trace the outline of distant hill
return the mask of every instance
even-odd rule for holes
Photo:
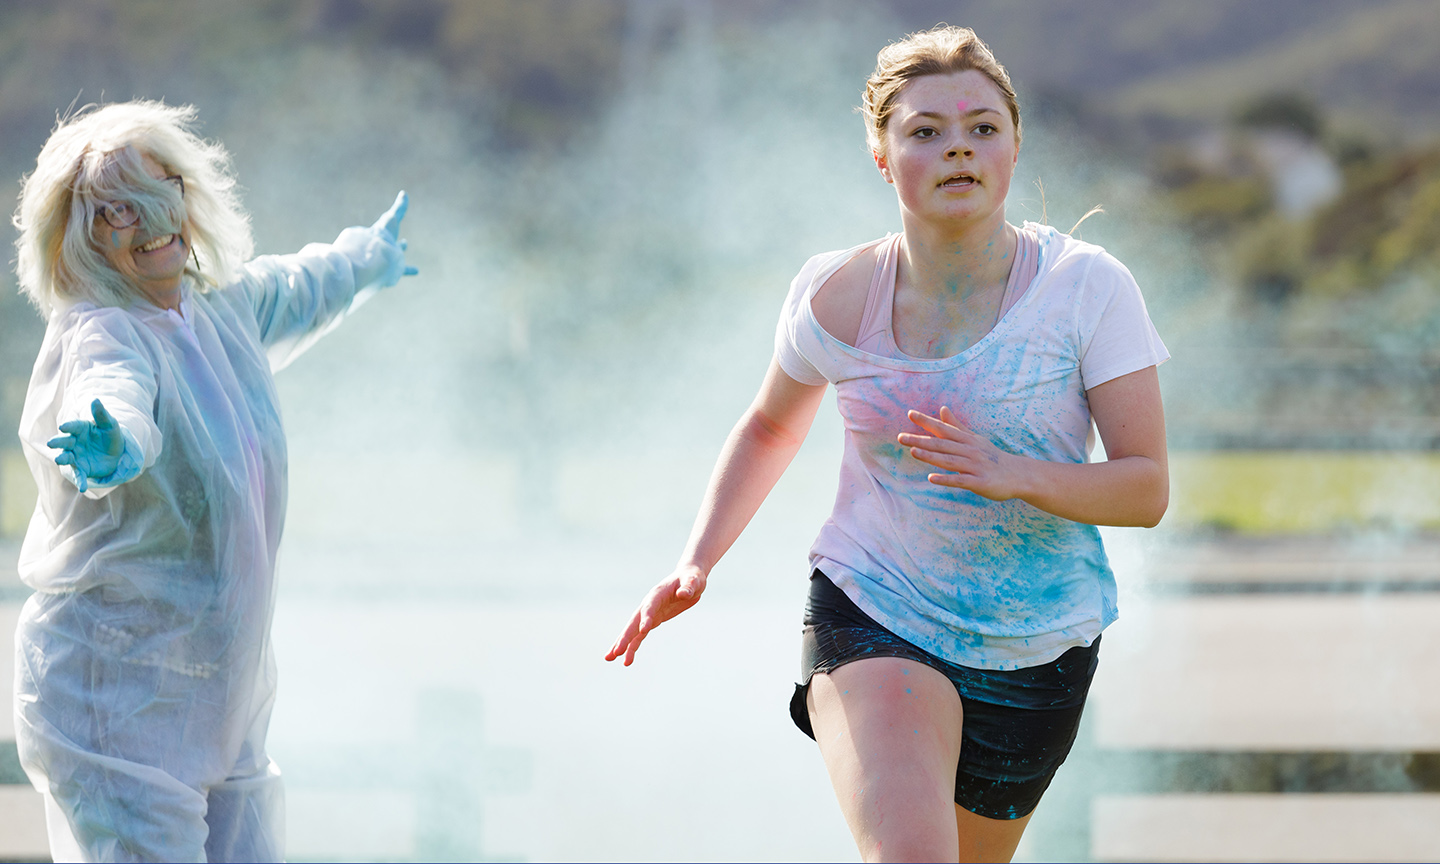
[[[1206,0],[1199,2],[1136,0],[1099,0],[1020,3],[891,0],[888,5],[905,28],[918,29],[940,21],[974,27],[1011,71],[1023,93],[1082,102],[1088,111],[1151,121],[1149,128],[1182,130],[1193,125],[1225,121],[1239,106],[1264,93],[1293,91],[1306,94],[1331,114],[1345,113],[1376,136],[1399,134],[1409,141],[1440,135],[1440,4],[1429,0],[1343,0]]]
[[[1247,95],[1263,91],[1304,93],[1351,133],[1361,137],[1397,137],[1411,142],[1440,134],[1440,3],[1421,3],[1371,4],[1324,27],[1297,33],[1257,48],[1240,57],[1225,58],[1153,75],[1114,90],[1106,101],[1111,110],[1128,115],[1156,115],[1202,121],[1224,120]]]
[[[795,104],[819,94],[843,114],[884,42],[941,22],[973,26],[1011,70],[1035,127],[1087,154],[1095,176],[1118,164],[1140,177],[1146,208],[1171,221],[1205,263],[1196,269],[1207,291],[1240,298],[1231,313],[1249,322],[1242,346],[1270,345],[1276,354],[1249,361],[1199,332],[1193,347],[1174,339],[1176,392],[1199,394],[1178,415],[1196,447],[1264,444],[1375,445],[1344,424],[1351,392],[1372,394],[1364,411],[1394,418],[1385,446],[1440,447],[1440,378],[1404,378],[1404,370],[1440,368],[1430,347],[1440,343],[1440,10],[1440,0],[948,0],[322,0],[179,4],[169,0],[0,0],[0,183],[12,198],[56,119],[69,103],[147,97],[202,104],[207,129],[245,153],[268,152],[310,167],[306,182],[339,182],[349,166],[375,164],[390,138],[419,132],[355,119],[389,116],[385,94],[410,94],[462,158],[433,160],[447,173],[473,151],[488,160],[487,174],[521,185],[529,174],[605,146],[606,122],[636,93],[667,93],[651,109],[665,133],[636,139],[658,178],[671,156],[707,143],[704,132],[728,132],[756,92],[778,88]],[[1344,175],[1336,200],[1299,220],[1277,211],[1273,183],[1229,158],[1203,159],[1206,141],[1242,140],[1284,105],[1312,111],[1311,136]],[[506,227],[533,244],[518,272],[603,248],[609,234],[574,214],[627,201],[624,219],[668,228],[619,162],[596,162],[585,181],[610,190],[594,201],[575,196],[571,212],[525,196]],[[43,324],[17,293],[10,272],[0,275],[0,429],[12,427]],[[695,106],[670,104],[691,90],[645,87],[694,74],[732,82],[692,128],[664,125]],[[779,111],[751,123],[789,159],[812,131]],[[716,277],[672,242],[676,268],[642,283],[704,286]],[[1264,383],[1241,405],[1213,385],[1239,375]],[[257,125],[297,136],[288,146],[243,139]],[[251,164],[252,207],[274,183]],[[255,122],[256,111],[306,112],[275,125]],[[1314,344],[1344,355],[1302,358],[1297,347]],[[318,165],[304,159],[318,140],[333,157]],[[1322,366],[1336,386],[1324,391],[1308,384]],[[615,345],[599,312],[594,344]],[[0,246],[10,248],[14,231],[0,224]],[[369,80],[371,67],[400,81]],[[1384,405],[1373,395],[1397,381]],[[1224,368],[1200,367],[1197,357],[1211,357]],[[624,300],[647,309],[649,294]]]
[[[1265,92],[1302,91],[1331,111],[1348,111],[1381,135],[1397,130],[1409,139],[1440,134],[1440,4],[1430,0],[1046,0],[1042,2],[956,2],[952,0],[795,0],[791,2],[668,0],[295,0],[289,3],[199,4],[177,18],[169,2],[133,0],[122,5],[61,0],[33,3],[0,1],[1,141],[14,142],[19,126],[54,116],[52,86],[103,71],[115,93],[155,75],[145,71],[173,65],[177,81],[187,72],[213,77],[214,65],[317,41],[370,46],[435,61],[463,91],[486,94],[487,115],[515,140],[533,141],[537,132],[571,128],[574,115],[599,111],[637,69],[636,57],[673,47],[678,34],[701,25],[717,40],[742,40],[782,19],[828,21],[849,29],[857,44],[884,42],[942,22],[974,27],[1011,71],[1025,97],[1068,102],[1092,114],[1193,123],[1223,119],[1239,105]]]

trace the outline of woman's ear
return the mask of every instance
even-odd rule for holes
[[[872,149],[872,156],[883,179],[888,183],[894,184],[889,171],[886,159],[879,151]]]

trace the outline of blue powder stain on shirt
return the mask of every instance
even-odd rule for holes
[[[1046,605],[1057,605],[1063,602],[1069,593],[1066,584],[1057,580],[1048,584],[1042,592],[1040,602]]]
[[[890,461],[894,464],[891,470],[892,476],[900,473],[901,462],[909,453],[908,449],[894,442],[888,442],[875,447],[876,458],[881,461]]]
[[[882,615],[906,629],[902,636],[941,656],[978,654],[991,644],[983,632],[1010,642],[1007,650],[1018,654],[1074,626],[1072,620],[1099,604],[1102,620],[1114,619],[1113,583],[1097,529],[1040,513],[1022,502],[994,502],[968,491],[928,483],[926,474],[947,472],[921,463],[894,442],[896,431],[920,432],[902,421],[906,407],[935,410],[946,402],[1003,452],[1054,461],[1084,463],[1083,440],[1090,425],[1080,374],[1080,353],[1070,295],[1058,281],[1045,292],[1031,295],[1027,316],[1012,316],[1011,333],[960,364],[932,370],[867,368],[847,390],[852,364],[844,357],[843,380],[835,381],[841,413],[861,471],[870,474],[871,489],[842,474],[853,507],[881,499],[900,503],[884,516],[909,523],[892,544],[855,563],[836,558]],[[1041,232],[1039,254],[1042,265],[1054,255],[1054,236]],[[968,618],[979,630],[962,629]]]

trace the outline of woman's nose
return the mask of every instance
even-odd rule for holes
[[[962,140],[951,143],[947,150],[947,157],[952,158],[956,158],[962,155],[973,155],[973,150],[969,147],[968,142]]]

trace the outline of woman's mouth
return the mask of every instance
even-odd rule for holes
[[[979,182],[972,175],[967,173],[961,173],[952,176],[946,179],[940,184],[942,187],[955,188],[966,188]]]
[[[136,248],[137,253],[147,253],[152,252],[169,245],[175,239],[176,235],[172,234],[168,234],[159,236]]]

